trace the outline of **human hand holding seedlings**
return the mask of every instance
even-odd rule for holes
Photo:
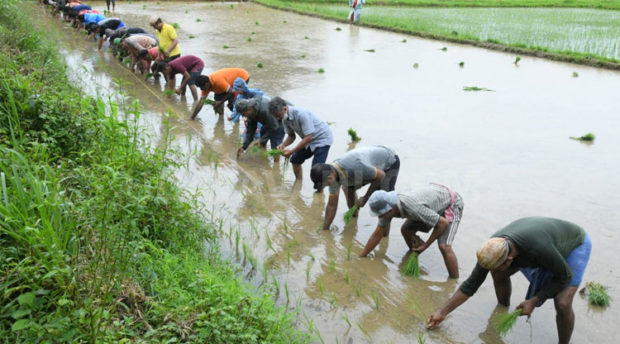
[[[435,329],[446,317],[447,316],[439,311],[430,315],[428,320],[427,321],[427,329]]]
[[[519,309],[523,310],[522,311],[520,315],[522,316],[525,315],[529,318],[533,312],[537,303],[538,303],[539,299],[537,296],[535,296],[531,298],[520,303],[516,308],[517,310]]]

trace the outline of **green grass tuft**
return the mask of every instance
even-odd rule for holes
[[[588,133],[584,135],[579,137],[570,137],[571,139],[580,141],[585,142],[593,142],[595,139],[595,135],[591,133]]]
[[[517,318],[521,315],[522,309],[517,309],[510,313],[503,314],[499,317],[496,328],[499,334],[503,336],[507,334],[512,328],[516,322]]]
[[[263,68],[263,64],[260,62],[258,63],[257,64],[257,68]]]
[[[322,68],[319,68],[317,72],[319,73],[323,73],[326,71]]]
[[[593,282],[589,282],[586,284],[586,288],[588,295],[589,303],[593,305],[598,306],[606,307],[610,305],[610,296],[606,293],[605,288],[601,284]]]
[[[348,130],[348,134],[350,137],[352,142],[357,142],[361,140],[361,136],[360,138],[357,133],[354,129],[350,128]]]
[[[375,51],[375,49],[366,49],[363,51],[374,53]]]
[[[172,26],[176,29],[177,29],[181,26],[179,24],[175,22],[175,23],[172,24]]]
[[[273,157],[282,155],[283,153],[283,151],[276,149],[270,149],[265,151],[265,156],[269,157]]]
[[[493,92],[493,90],[491,89],[475,86],[464,86],[463,89],[465,91],[488,91]]]

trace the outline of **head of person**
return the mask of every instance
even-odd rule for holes
[[[137,55],[137,59],[141,60],[142,59],[146,59],[149,55],[148,50],[146,49],[140,49]]]
[[[201,75],[196,78],[196,80],[195,85],[199,87],[202,90],[207,92],[211,90],[211,85],[209,77],[205,75]]]
[[[318,163],[312,166],[310,174],[311,179],[314,185],[314,189],[318,192],[322,190],[326,186],[335,182],[337,178],[337,174],[335,168],[330,164],[322,163]]]
[[[163,61],[156,63],[156,73],[161,73],[165,76],[166,76],[170,73],[172,69],[168,63]]]
[[[156,16],[152,16],[154,17],[151,17],[149,22],[151,26],[157,30],[161,30],[161,29],[163,26],[163,21],[160,17]]]
[[[235,107],[237,111],[241,114],[246,117],[253,117],[253,114],[254,116],[257,105],[257,99],[253,98],[249,99],[243,99],[239,100],[235,103]]]
[[[242,94],[248,91],[248,88],[246,82],[241,78],[238,77],[234,80],[233,85],[233,90],[236,92],[242,93]]]
[[[268,106],[270,114],[274,116],[276,119],[281,120],[284,118],[285,113],[289,112],[288,111],[288,105],[285,100],[277,96],[276,96],[269,102]]]
[[[83,23],[85,19],[85,15],[83,14],[81,14],[77,16],[77,19],[81,22]]]
[[[398,209],[397,205],[398,201],[398,197],[396,191],[390,191],[378,190],[373,192],[368,200],[370,211],[373,216],[383,217],[386,216],[394,216]]]
[[[479,265],[483,268],[489,270],[494,270],[505,271],[512,263],[514,257],[510,255],[511,251],[511,244],[505,237],[497,237],[486,240],[477,250],[477,260]]]
[[[89,35],[95,32],[95,31],[98,26],[98,24],[96,23],[88,23],[85,28]]]
[[[115,30],[107,28],[107,29],[104,30],[104,33],[107,38],[108,36],[108,41],[109,39],[109,38],[112,38],[111,37],[115,32]]]

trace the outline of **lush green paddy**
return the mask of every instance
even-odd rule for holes
[[[375,5],[429,7],[554,7],[589,8],[612,9],[620,9],[620,0],[383,0],[379,1],[371,1],[370,4]],[[298,0],[295,2],[316,3],[331,3],[333,4],[342,3],[342,1],[336,0]]]
[[[505,45],[539,51],[548,51],[575,58],[593,57],[605,61],[620,61],[620,11],[579,8],[471,8],[455,7],[449,8],[368,6],[363,9],[361,24],[381,27],[441,38],[499,43]],[[274,6],[290,8],[305,13],[312,13],[336,19],[346,19],[349,9],[346,5],[288,2],[273,0],[260,0],[260,2]]]

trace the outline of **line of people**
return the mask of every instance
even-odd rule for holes
[[[228,119],[235,122],[242,118],[246,121],[247,134],[237,152],[237,158],[253,145],[280,150],[285,158],[290,159],[296,180],[302,180],[302,164],[312,157],[310,177],[317,193],[328,187],[329,193],[322,229],[329,230],[337,213],[340,190],[344,193],[348,208],[357,207],[354,217],[368,203],[372,215],[378,217],[378,224],[359,255],[364,258],[373,251],[383,238],[389,235],[391,219],[405,218],[401,228],[401,234],[410,252],[421,254],[436,241],[450,278],[459,278],[458,260],[452,246],[465,207],[462,197],[450,187],[434,183],[410,191],[396,193],[395,188],[400,168],[400,157],[390,148],[382,146],[361,147],[351,150],[331,163],[326,163],[334,136],[328,124],[311,111],[280,98],[266,95],[261,89],[247,87],[251,76],[244,68],[224,68],[203,76],[204,61],[193,55],[181,55],[176,29],[156,15],[148,21],[155,31],[153,35],[140,28],[127,26],[118,18],[108,18],[78,1],[64,3],[45,0],[49,4],[78,30],[85,29],[89,39],[97,38],[99,50],[108,40],[114,54],[121,58],[131,56],[130,71],[135,72],[136,65],[143,75],[165,76],[165,89],[184,95],[189,86],[194,102],[190,118],[195,119],[213,91],[215,99],[211,103],[216,114],[223,117],[226,106],[230,112]],[[556,318],[559,342],[568,344],[574,325],[572,302],[588,262],[591,248],[590,238],[581,227],[566,221],[544,217],[529,217],[514,221],[498,231],[477,250],[477,265],[471,274],[444,305],[428,319],[428,328],[433,329],[453,310],[475,293],[490,272],[493,279],[498,303],[509,305],[511,290],[510,276],[519,271],[531,282],[525,300],[517,306],[526,317],[548,299],[553,298],[557,314]],[[359,198],[356,191],[368,185],[364,195]],[[180,86],[176,87],[176,73],[182,76]],[[418,233],[430,233],[425,241],[420,238]]]

